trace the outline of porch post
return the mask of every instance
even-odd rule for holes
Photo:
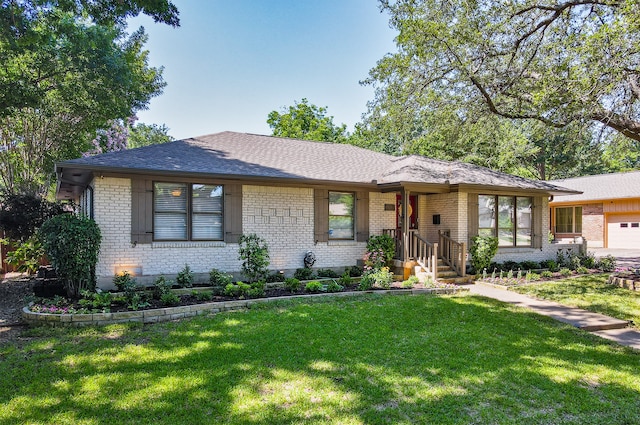
[[[403,262],[408,261],[409,257],[410,238],[409,229],[409,214],[408,214],[410,198],[410,192],[404,189],[402,191],[402,222],[403,244]]]

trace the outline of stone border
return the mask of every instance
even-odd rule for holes
[[[452,294],[468,291],[468,288],[426,288],[422,289],[394,289],[386,290],[341,292],[325,294],[309,294],[284,297],[276,297],[206,303],[193,305],[136,311],[105,313],[77,314],[58,314],[31,312],[28,306],[23,308],[22,317],[30,325],[74,326],[101,325],[132,322],[143,323],[153,323],[162,322],[208,314],[214,314],[227,311],[246,309],[255,304],[273,302],[282,300],[311,298],[333,296],[333,297],[358,296],[367,294],[396,295],[443,294]]]
[[[626,277],[622,277],[610,275],[608,279],[608,283],[611,284],[616,285],[622,288],[631,290],[636,291],[640,291],[640,281],[632,279]]]

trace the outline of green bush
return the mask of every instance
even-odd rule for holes
[[[299,279],[291,277],[292,278],[286,278],[284,283],[284,287],[290,291],[295,292],[299,290],[301,283]]]
[[[520,263],[520,267],[525,270],[528,270],[537,269],[541,268],[539,263],[534,261],[524,261]]]
[[[337,273],[334,271],[330,269],[318,269],[316,273],[318,277],[331,278],[335,278],[339,277]]]
[[[228,284],[232,283],[232,275],[227,273],[222,272],[215,268],[210,271],[209,276],[209,282],[215,294],[218,295],[223,294],[225,289]]]
[[[107,292],[90,292],[84,289],[81,293],[82,298],[78,301],[79,305],[90,310],[93,312],[100,312],[105,313],[110,312],[111,304],[113,301],[113,297],[111,293]]]
[[[340,292],[345,288],[333,279],[327,286],[326,289],[326,291],[331,293]]]
[[[559,272],[561,276],[562,276],[566,277],[571,275],[572,273],[571,269],[567,268],[562,268]]]
[[[304,267],[304,268],[297,268],[294,274],[294,277],[299,280],[310,280],[314,278],[315,278],[315,276],[312,269]]]
[[[601,257],[597,262],[597,268],[605,272],[611,272],[615,270],[616,266],[616,258],[610,255],[605,256],[607,257]]]
[[[494,256],[496,255],[498,247],[498,240],[496,237],[486,236],[476,236],[472,238],[472,243],[470,248],[471,260],[472,265],[476,272],[482,273],[484,269],[489,267]]]
[[[95,271],[101,240],[100,229],[94,221],[85,217],[79,217],[68,214],[64,214],[48,219],[42,226],[40,230],[40,238],[45,252],[56,272],[57,276],[64,286],[68,295],[73,298],[78,298],[81,290],[94,291],[96,282],[95,277]]]
[[[363,269],[360,267],[356,265],[352,266],[347,268],[345,268],[345,272],[348,272],[351,277],[357,277],[362,276],[363,272]]]
[[[323,286],[319,281],[313,280],[314,281],[309,281],[305,286],[305,291],[308,292],[320,292],[324,290]]]
[[[116,274],[113,279],[113,283],[119,292],[124,292],[126,288],[132,285],[135,287],[136,285],[135,279],[132,278],[128,271],[124,271],[120,274]]]
[[[164,305],[169,306],[178,305],[180,301],[180,297],[176,294],[170,291],[166,293],[164,293],[160,298],[160,302]]]
[[[27,194],[15,194],[3,193],[0,205],[0,227],[4,232],[5,236],[12,241],[21,242],[27,241],[36,235],[37,231],[48,219],[65,213],[63,204],[59,202],[52,203],[40,197]]]
[[[266,278],[266,282],[269,283],[284,282],[285,280],[284,274],[279,272],[274,272],[269,274]]]
[[[189,288],[193,286],[194,275],[190,268],[188,264],[185,264],[185,267],[177,274],[176,278],[176,282],[180,287],[185,288]]]
[[[264,296],[265,292],[265,283],[262,281],[255,282],[251,284],[248,284],[240,281],[235,283],[230,283],[225,287],[224,294],[228,296],[242,298],[256,298]]]
[[[214,294],[213,291],[194,291],[193,296],[199,301],[210,301],[214,298]]]
[[[339,279],[338,283],[344,286],[350,286],[353,280],[348,271],[345,271],[341,277]]]
[[[41,243],[35,236],[20,244],[12,251],[7,253],[5,260],[7,264],[14,266],[18,272],[25,272],[29,275],[34,274],[39,268],[41,259],[44,255],[44,251]],[[9,242],[5,240],[4,244],[9,244]]]
[[[589,269],[583,266],[579,266],[576,270],[578,274],[587,274],[589,273]]]
[[[419,283],[419,279],[417,276],[413,275],[410,275],[408,279],[403,281],[400,285],[404,288],[412,288]]]
[[[368,277],[373,280],[373,285],[384,289],[388,289],[393,281],[393,273],[391,273],[388,267],[382,267],[382,268],[371,271],[373,272],[368,273]]]
[[[549,270],[545,270],[540,273],[540,276],[543,278],[549,278],[553,277],[553,272]]]
[[[550,270],[548,271],[554,272],[559,270],[559,267],[556,261],[552,260],[545,260],[540,263],[542,268],[546,268]]]
[[[362,291],[366,291],[372,289],[373,285],[374,285],[375,281],[371,273],[365,273],[362,277],[358,285],[358,290]]]
[[[163,295],[170,293],[173,285],[173,281],[167,279],[162,275],[154,280],[153,295],[155,299],[161,300]]]
[[[383,252],[385,261],[388,266],[392,260],[395,253],[395,241],[390,235],[382,234],[384,235],[371,236],[367,242],[367,252],[373,252],[377,250],[381,250]]]
[[[268,246],[265,240],[254,233],[251,234],[241,235],[239,239],[239,255],[238,259],[242,261],[242,269],[244,276],[246,276],[250,282],[264,281],[268,274],[269,258]]]

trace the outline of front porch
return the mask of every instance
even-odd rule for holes
[[[450,283],[469,283],[471,276],[466,275],[466,243],[460,243],[450,238],[448,234],[438,230],[438,242],[431,243],[423,238],[415,228],[404,231],[397,229],[384,229],[383,233],[393,238],[395,242],[396,249],[394,257],[394,264],[398,267],[403,269],[405,278],[412,274],[421,277],[429,277],[435,281]]]

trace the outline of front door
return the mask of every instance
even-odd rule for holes
[[[418,212],[417,195],[410,195],[409,198],[408,214],[409,216],[409,229],[418,229]],[[401,232],[403,227],[403,214],[402,195],[397,193],[396,198],[396,226],[397,230]]]

